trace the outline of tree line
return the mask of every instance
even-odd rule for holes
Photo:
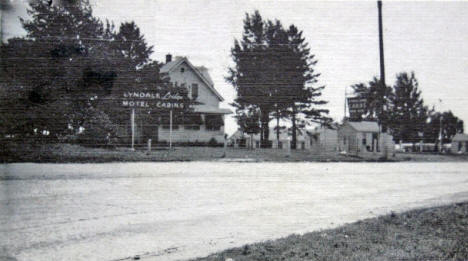
[[[242,38],[234,40],[231,55],[234,65],[229,68],[227,80],[236,89],[237,97],[232,105],[236,108],[236,119],[241,131],[252,134],[259,133],[262,147],[269,147],[269,122],[276,119],[276,137],[279,141],[280,125],[280,119],[290,121],[292,136],[291,147],[296,148],[297,132],[313,122],[330,127],[332,120],[328,116],[328,110],[322,106],[328,103],[320,97],[325,86],[318,84],[319,73],[315,69],[317,61],[302,33],[295,25],[284,27],[279,20],[264,20],[256,10],[252,15],[247,13],[243,22]],[[351,86],[357,96],[366,100],[366,112],[356,120],[369,120],[378,122],[393,135],[395,142],[436,142],[441,128],[443,142],[449,142],[456,133],[463,132],[463,122],[450,111],[438,112],[424,104],[414,72],[408,73],[404,72],[397,75],[394,86],[382,86],[381,81],[374,77],[369,83],[359,83]]]
[[[357,119],[351,120],[368,120],[377,121],[392,134],[395,142],[415,143],[421,141],[432,143],[439,143],[441,133],[443,142],[450,142],[453,137],[456,133],[463,133],[464,129],[464,125],[463,121],[454,115],[451,111],[437,112],[434,107],[431,108],[424,103],[415,73],[402,72],[396,75],[395,83],[391,86],[384,86],[379,79],[374,78],[367,83],[360,83],[350,86],[354,91],[356,97],[360,97],[366,99],[366,111]]]
[[[80,136],[87,138],[90,143],[104,141],[109,135],[116,136],[118,122],[128,122],[129,115],[120,107],[118,97],[126,90],[154,90],[163,88],[162,92],[176,89],[181,92],[180,88],[172,86],[159,73],[160,64],[149,57],[153,52],[153,47],[147,43],[138,26],[133,22],[123,22],[117,27],[109,20],[103,21],[94,16],[88,0],[79,1],[65,0],[52,5],[48,0],[31,1],[28,11],[29,19],[20,19],[27,36],[12,38],[2,45],[0,51],[1,58],[0,69],[1,76],[0,87],[0,134],[4,137],[9,135],[24,140],[36,140],[45,139],[49,142],[58,141],[84,131]]]

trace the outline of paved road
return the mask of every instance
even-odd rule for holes
[[[20,260],[124,260],[139,255],[142,260],[174,260],[206,255],[212,252],[257,241],[276,238],[293,233],[300,233],[335,226],[360,219],[387,213],[392,210],[401,211],[413,208],[468,200],[468,163],[241,163],[222,163],[192,162],[188,163],[123,163],[101,164],[14,164],[0,165],[0,255]]]

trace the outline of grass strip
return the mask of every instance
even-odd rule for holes
[[[235,261],[256,260],[260,261],[289,260],[293,261],[300,260],[425,260],[468,260],[468,202],[446,206],[414,210],[402,213],[392,213],[388,215],[364,220],[342,226],[338,228],[308,233],[303,235],[292,235],[276,240],[246,245],[242,247],[230,249],[202,258],[194,259],[198,261]]]

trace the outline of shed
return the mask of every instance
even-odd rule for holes
[[[452,153],[467,153],[468,151],[468,134],[458,133],[452,139],[451,149]]]
[[[386,133],[380,133],[379,127],[377,122],[369,121],[361,121],[357,122],[345,121],[340,127],[338,131],[338,144],[340,151],[344,152],[351,155],[360,156],[380,156],[385,154],[389,155],[394,154],[394,144],[392,136]]]
[[[334,128],[327,127],[321,126],[314,129],[306,132],[309,136],[310,144],[310,150],[317,153],[324,152],[336,152],[338,148],[338,131]]]

